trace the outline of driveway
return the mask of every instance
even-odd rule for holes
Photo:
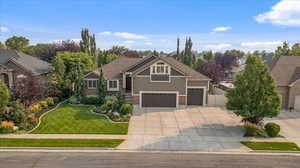
[[[240,118],[229,112],[220,108],[214,107],[191,107],[175,109],[173,108],[144,108],[134,107],[134,113],[130,121],[128,137],[127,141],[126,141],[118,147],[119,149],[140,150],[152,150],[185,151],[248,151],[249,149],[241,145],[239,141],[243,139],[243,129]]]
[[[274,122],[280,125],[281,126],[281,130],[280,134],[285,137],[288,141],[291,141],[297,143],[298,146],[300,146],[300,112],[293,111],[293,112],[286,111],[282,111],[280,115],[278,117],[270,119],[267,120],[266,123],[269,122]]]

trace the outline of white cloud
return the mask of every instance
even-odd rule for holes
[[[143,43],[147,46],[150,46],[154,43],[148,42]]]
[[[291,26],[300,26],[300,0],[282,0],[276,4],[272,7],[270,11],[260,14],[259,15],[255,17],[256,21],[260,23],[271,23],[276,25]]]
[[[70,40],[75,41],[73,42],[78,43],[82,40],[79,38],[74,38]]]
[[[149,39],[146,36],[132,33],[124,32],[114,32],[104,31],[106,32],[97,33],[100,35],[109,36],[113,36],[126,39]]]
[[[112,33],[108,31],[104,31],[106,32],[97,33],[100,35],[108,35],[106,36],[112,35]]]
[[[246,47],[254,48],[261,47],[272,47],[281,45],[283,43],[280,41],[266,41],[264,42],[243,42],[242,41],[241,46]]]
[[[6,27],[1,26],[0,28],[0,32],[4,32],[3,33],[8,31],[8,28]]]
[[[229,30],[232,29],[231,27],[227,26],[223,26],[221,27],[217,27],[212,30],[214,32],[224,32]]]
[[[214,44],[206,45],[204,47],[208,49],[216,50],[220,50],[231,47],[233,45],[226,43],[222,43],[218,44]]]
[[[131,40],[127,40],[123,42],[126,44],[132,44],[136,42]]]

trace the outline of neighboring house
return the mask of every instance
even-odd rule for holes
[[[227,70],[224,74],[224,81],[231,82],[232,82],[236,79],[236,75],[239,73],[243,72],[245,67],[245,64],[241,64],[243,65],[240,65],[232,67],[232,69],[231,70]]]
[[[171,57],[164,57],[150,56],[145,58],[130,58],[122,57],[115,60],[94,71],[87,74],[84,78],[85,87],[84,91],[86,95],[97,95],[97,82],[101,69],[103,73],[106,81],[107,79],[107,88],[110,95],[114,95],[119,91],[123,91],[127,93],[127,95],[132,96],[132,103],[141,105],[139,107],[177,107],[180,105],[206,105],[210,79]]]
[[[278,92],[281,94],[282,100],[282,108],[287,109],[292,109],[294,108],[300,110],[300,56],[282,56],[280,57],[267,62],[267,64],[272,74],[276,81],[277,87]]]
[[[53,70],[52,66],[48,63],[37,58],[14,50],[6,49],[0,49],[0,80],[3,80],[7,85],[7,86],[11,88],[16,80],[20,78],[26,77],[26,73],[31,73],[36,76],[41,77],[41,80],[46,78],[42,78],[48,76],[49,73],[53,71]]]

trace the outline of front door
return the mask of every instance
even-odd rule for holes
[[[131,91],[132,87],[131,78],[132,77],[126,76],[126,90],[127,92]]]

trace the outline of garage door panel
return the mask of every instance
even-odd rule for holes
[[[188,88],[187,99],[187,104],[190,105],[203,105],[203,101],[204,89],[202,88]]]
[[[169,94],[163,93],[142,93],[141,101],[142,105],[142,107],[176,107],[177,98],[177,94],[173,93],[167,93]]]

